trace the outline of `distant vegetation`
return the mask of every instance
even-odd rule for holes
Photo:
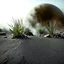
[[[54,36],[56,29],[56,21],[52,20],[53,21],[49,21],[49,25],[47,25],[45,26],[47,30],[47,33],[51,36],[49,37],[54,37]]]

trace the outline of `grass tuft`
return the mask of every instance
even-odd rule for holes
[[[56,21],[52,21],[54,20],[48,22],[50,23],[47,25],[46,26],[47,32],[50,36],[51,37],[53,38],[54,36],[54,34],[56,30]]]
[[[23,25],[22,20],[17,19],[13,19],[13,24],[12,25],[8,25],[10,26],[10,30],[13,35],[13,38],[18,38],[22,36],[24,31],[24,29]]]

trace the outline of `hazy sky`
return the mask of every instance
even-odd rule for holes
[[[39,4],[46,3],[50,3],[55,5],[61,9],[62,10],[64,10],[63,6],[64,8],[64,0],[0,0],[0,28],[3,24],[3,26],[7,27],[7,23],[10,24],[13,16],[13,18],[24,18],[25,18],[25,17],[30,10],[34,7]]]

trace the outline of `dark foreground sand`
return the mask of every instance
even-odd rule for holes
[[[64,64],[64,39],[56,39],[50,38],[36,37],[35,36],[31,37],[29,38],[31,39],[18,39],[4,38],[0,36],[0,64]]]

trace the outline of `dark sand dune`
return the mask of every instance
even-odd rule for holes
[[[39,64],[37,63],[42,64],[64,64],[64,39],[58,39],[48,38],[38,37],[34,36],[29,38],[31,39],[16,39],[4,38],[0,36],[0,64],[31,64],[31,63],[34,64]],[[24,60],[24,63],[23,62]]]

